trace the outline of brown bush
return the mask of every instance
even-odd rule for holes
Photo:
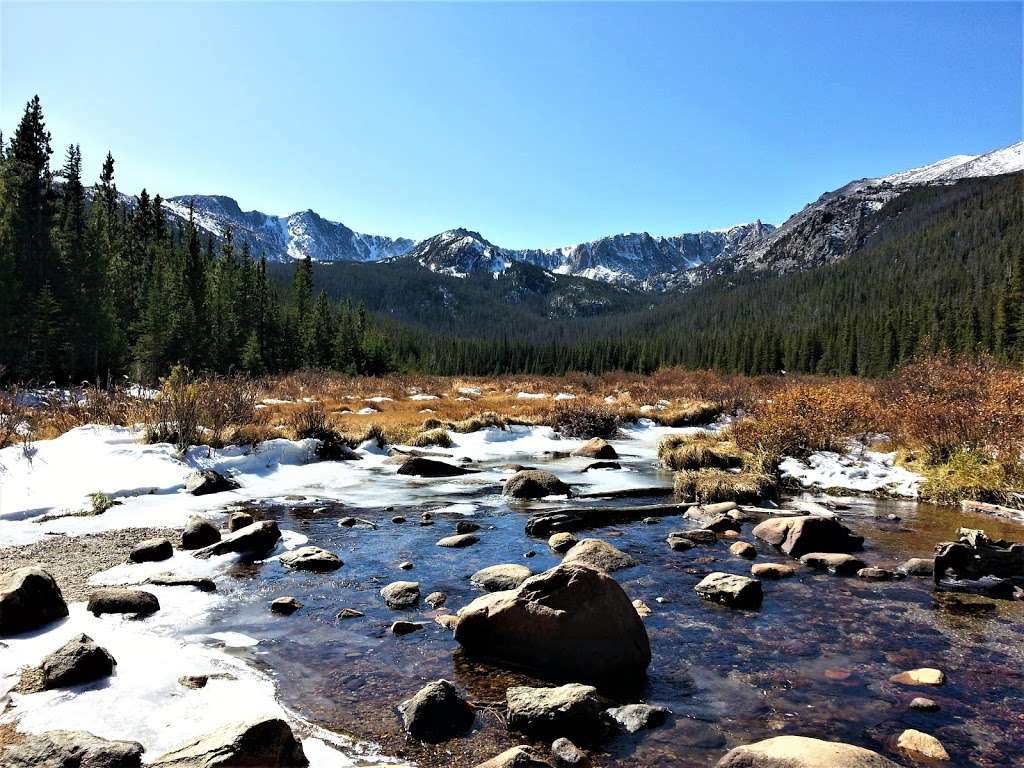
[[[702,504],[730,501],[742,504],[755,503],[763,499],[775,498],[778,490],[778,484],[775,478],[766,473],[757,471],[728,472],[717,469],[705,468],[696,470],[685,470],[675,473],[674,490],[677,497],[684,501],[695,501]]]
[[[725,469],[742,467],[745,458],[736,444],[708,431],[689,435],[671,435],[662,439],[658,447],[658,457],[666,467],[675,470],[693,470],[703,468],[712,468]]]
[[[574,400],[559,405],[552,409],[548,423],[566,437],[575,438],[611,438],[616,436],[621,425],[620,416],[606,406],[593,404],[578,400]]]

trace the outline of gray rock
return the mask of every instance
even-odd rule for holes
[[[424,627],[422,624],[405,620],[395,620],[390,627],[391,633],[398,636],[404,636],[420,630]]]
[[[275,717],[259,721],[230,725],[213,732],[157,758],[152,764],[168,768],[303,768],[309,765],[301,745],[286,722]]]
[[[110,653],[96,644],[91,638],[84,634],[80,634],[46,657],[41,664],[44,689],[53,689],[88,683],[110,676],[113,672],[116,662]]]
[[[600,438],[594,438],[584,443],[570,453],[571,456],[591,458],[592,459],[617,459],[618,455],[613,446]]]
[[[846,553],[861,550],[864,538],[854,534],[836,519],[812,515],[800,515],[802,516],[770,518],[755,526],[752,532],[755,537],[776,547],[792,557],[799,558],[808,553]]]
[[[551,472],[540,470],[524,470],[516,473],[505,482],[503,489],[503,494],[510,497],[526,499],[541,498],[552,495],[571,495],[571,488]]]
[[[634,733],[641,730],[651,728],[663,724],[671,712],[667,707],[644,704],[628,704],[623,706],[607,709],[605,714],[628,733]]]
[[[479,764],[474,768],[552,768],[552,764],[547,761],[541,753],[531,746],[527,745],[520,745],[511,748],[488,760]]]
[[[934,558],[910,558],[899,569],[904,573],[911,576],[933,576],[934,572]]]
[[[251,557],[260,557],[269,554],[276,546],[281,537],[280,531],[275,521],[266,520],[249,525],[229,534],[216,543],[202,549],[194,551],[197,558],[207,558],[213,555],[219,555],[232,552]]]
[[[430,743],[439,743],[455,737],[467,731],[471,728],[475,718],[474,710],[451,682],[442,679],[432,682],[425,686],[409,699],[402,702],[398,707],[406,731],[415,739]]]
[[[173,556],[173,547],[170,541],[165,538],[156,538],[142,541],[132,549],[129,555],[129,560],[134,563],[153,562],[161,561],[169,559]]]
[[[938,703],[931,699],[923,697],[914,697],[909,704],[909,708],[914,710],[931,712],[934,711],[939,711],[941,708]]]
[[[429,606],[435,609],[441,607],[447,601],[447,597],[446,593],[437,591],[428,594],[424,601]]]
[[[865,568],[866,564],[858,558],[844,553],[822,552],[811,552],[800,557],[800,562],[804,565],[819,570],[826,570],[832,574],[842,576],[850,576]]]
[[[731,554],[746,559],[755,559],[757,555],[757,551],[753,545],[747,542],[738,541],[729,546],[729,550]]]
[[[314,546],[302,546],[281,555],[280,560],[282,564],[291,569],[309,571],[320,573],[334,571],[342,566],[343,562],[336,554]]]
[[[336,618],[340,620],[359,618],[366,615],[362,612],[352,608],[345,608],[337,613]]]
[[[792,565],[776,563],[762,563],[751,566],[751,575],[757,578],[774,580],[792,577],[796,574],[797,570]]]
[[[474,534],[458,534],[445,537],[436,542],[437,546],[448,548],[462,548],[467,547],[479,542],[479,537]]]
[[[290,615],[297,611],[304,606],[297,598],[290,596],[275,598],[271,603],[270,607],[272,612],[283,615]]]
[[[397,474],[432,478],[458,476],[476,473],[478,471],[423,457],[410,457],[402,463],[398,469]]]
[[[60,589],[51,575],[36,565],[18,569],[5,575],[0,580],[0,635],[12,635],[36,629],[68,615],[68,610]]]
[[[749,609],[756,609],[760,607],[763,597],[763,593],[760,581],[748,577],[720,572],[716,572],[708,575],[696,585],[695,590],[702,599],[730,607]]]
[[[897,768],[897,764],[872,751],[857,746],[805,737],[788,735],[775,737],[731,750],[716,764],[716,768]]]
[[[237,489],[240,485],[235,481],[222,475],[214,470],[203,469],[192,472],[186,479],[185,484],[186,491],[195,496],[211,494]]]
[[[144,749],[140,743],[129,741],[109,741],[81,731],[49,731],[44,733],[27,735],[23,742],[11,745],[0,751],[0,764],[7,768],[139,768]]]
[[[480,525],[476,522],[463,520],[456,523],[456,534],[467,534],[476,532],[480,529]]]
[[[87,610],[97,616],[110,613],[131,614],[139,616],[147,616],[159,610],[160,606],[157,597],[153,594],[143,590],[115,587],[99,588],[91,593],[87,605]]]
[[[387,606],[394,609],[401,609],[414,607],[419,604],[420,594],[420,587],[418,582],[397,581],[387,585],[379,591]]]
[[[526,733],[537,738],[556,738],[560,735],[592,742],[600,731],[601,717],[606,704],[593,686],[572,683],[556,687],[536,687],[518,686],[509,688],[506,693],[508,712],[508,728]]]
[[[590,768],[591,762],[585,753],[576,746],[573,742],[566,738],[562,737],[557,739],[552,743],[551,748],[552,757],[554,761],[555,768]]]
[[[227,527],[229,532],[235,532],[252,525],[255,521],[252,515],[246,512],[234,512],[229,517]]]
[[[857,576],[862,579],[872,581],[888,581],[900,578],[902,574],[889,569],[873,566],[861,568],[857,572]]]
[[[534,574],[530,569],[520,564],[498,564],[481,569],[471,576],[471,583],[489,592],[515,589]]]
[[[629,599],[618,583],[604,572],[582,563],[564,563],[527,580],[516,589],[483,595],[459,611],[455,638],[470,655],[535,672],[549,679],[591,683],[615,682],[621,685],[642,677],[651,659],[649,640],[643,623]]]
[[[621,569],[636,566],[636,560],[607,542],[597,539],[585,539],[580,541],[565,553],[563,563],[577,562],[592,566],[609,573]]]
[[[185,550],[193,550],[200,549],[220,541],[221,535],[217,527],[202,517],[191,516],[182,532],[180,549]]]
[[[216,583],[211,579],[203,577],[194,577],[175,574],[168,572],[155,575],[147,579],[145,583],[158,586],[184,586],[193,587],[204,592],[211,592],[216,591]]]
[[[576,544],[578,540],[572,533],[564,532],[552,534],[548,540],[548,545],[551,550],[558,553],[562,553],[566,552]]]

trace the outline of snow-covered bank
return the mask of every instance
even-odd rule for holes
[[[908,498],[917,498],[919,485],[923,478],[919,475],[896,465],[894,453],[882,453],[869,450],[859,445],[854,445],[848,453],[816,452],[803,461],[790,457],[785,458],[779,465],[781,479],[794,481],[804,488],[815,488],[825,490],[841,490]]]

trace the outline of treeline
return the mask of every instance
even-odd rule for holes
[[[355,373],[383,373],[394,364],[386,341],[362,307],[330,304],[325,294],[314,295],[310,261],[299,263],[289,287],[281,291],[268,279],[265,259],[254,259],[245,245],[236,249],[229,231],[216,238],[201,235],[191,214],[184,224],[165,218],[160,195],[150,197],[145,188],[130,205],[116,188],[113,157],[108,153],[98,181],[88,190],[83,180],[80,148],[69,146],[60,170],[51,171],[51,141],[38,97],[30,101],[9,143],[0,142],[0,376],[21,380],[70,382],[103,380],[126,374],[150,382],[178,363],[209,372],[244,371],[255,375],[304,367],[327,367]]]

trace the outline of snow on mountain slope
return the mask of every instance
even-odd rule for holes
[[[956,155],[926,166],[892,174],[874,179],[875,182],[885,182],[895,185],[910,185],[930,183],[950,183],[959,179],[999,175],[1024,171],[1024,141],[981,155]]]

